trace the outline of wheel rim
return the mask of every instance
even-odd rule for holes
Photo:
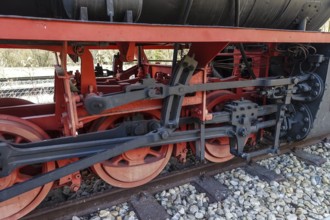
[[[126,188],[134,187],[145,184],[157,176],[164,168],[168,162],[171,156],[173,148],[173,145],[161,145],[163,146],[151,147],[148,146],[134,150],[128,151],[116,157],[110,159],[101,163],[96,164],[92,167],[96,174],[109,184],[117,187]],[[143,117],[143,119],[159,119],[161,114],[157,111],[150,111],[147,112],[114,116],[102,119],[95,124],[92,129],[95,131],[101,131],[113,128],[125,119],[132,119],[133,116],[139,115]]]
[[[29,122],[16,117],[4,115],[0,115],[0,139],[15,143],[25,143],[39,141],[48,138],[47,134],[41,129],[35,125]],[[18,219],[35,209],[43,200],[51,189],[53,184],[54,183],[48,183],[48,184],[34,189],[4,202],[0,202],[0,219]],[[39,164],[31,166],[25,166],[17,169],[8,176],[0,179],[0,190],[4,189],[18,183],[26,181],[36,175],[50,171],[55,169],[55,165],[52,161],[44,164]]]
[[[225,162],[232,159],[234,157],[230,152],[230,141],[229,137],[221,137],[219,138],[215,138],[206,140],[205,143],[205,158],[210,161],[216,163]],[[231,92],[225,90],[223,91],[219,90],[221,91],[216,91],[211,93],[207,95],[207,97],[206,101],[207,105],[206,107],[209,113],[216,112],[223,110],[224,104],[230,101],[239,99],[239,96]]]

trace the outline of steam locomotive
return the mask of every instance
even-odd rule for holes
[[[54,52],[58,61],[54,68],[54,103],[36,104],[20,98],[0,97],[0,219],[17,219],[27,214],[39,205],[52,188],[67,186],[73,191],[78,191],[82,180],[80,171],[89,168],[111,186],[127,188],[142,185],[152,180],[161,172],[172,157],[184,163],[189,152],[199,160],[217,163],[228,161],[235,157],[250,159],[259,155],[279,153],[282,146],[320,140],[330,134],[330,98],[330,93],[328,89],[330,69],[330,34],[317,31],[330,18],[330,0],[278,0],[274,1],[254,0],[164,0],[25,0],[2,0],[0,4],[0,48],[39,49]],[[91,50],[118,50],[113,59],[113,67],[110,71],[94,64]],[[153,63],[147,56],[148,50],[171,50],[173,55],[170,64]],[[79,64],[81,68],[72,75],[67,69],[68,58]],[[124,69],[125,62],[136,62],[131,68]]]

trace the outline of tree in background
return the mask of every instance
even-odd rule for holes
[[[20,50],[14,49],[0,49],[0,65],[3,67],[46,67],[53,66],[54,64],[54,56],[52,52],[40,50],[34,50],[24,49]]]

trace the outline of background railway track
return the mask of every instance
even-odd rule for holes
[[[259,176],[259,179],[270,183],[273,181],[282,181],[288,178],[284,175],[277,174],[273,171],[258,166],[255,162],[270,158],[270,155],[255,158],[252,164],[248,164],[245,160],[237,158],[231,161],[220,164],[210,163],[204,164],[200,164],[196,167],[189,168],[173,172],[167,175],[160,176],[148,184],[139,187],[128,189],[122,189],[114,188],[106,192],[99,193],[83,198],[66,202],[55,206],[38,209],[22,219],[79,219],[75,216],[87,216],[91,213],[95,213],[95,219],[107,219],[106,214],[111,215],[109,207],[128,202],[129,205],[123,205],[133,210],[126,219],[133,219],[137,216],[140,219],[164,219],[169,218],[176,219],[180,219],[179,210],[176,213],[168,209],[164,209],[160,204],[164,205],[161,201],[157,202],[157,199],[160,200],[164,197],[178,193],[173,189],[179,189],[178,186],[191,188],[195,187],[202,197],[208,198],[208,204],[215,204],[230,195],[234,193],[235,188],[225,186],[225,180],[223,182],[224,186],[217,181],[211,176],[217,175],[216,177],[224,179],[224,175],[231,175],[236,168],[254,176]],[[303,148],[311,144],[315,144],[318,140],[314,139],[299,145],[297,144],[283,147],[281,151],[281,155],[291,153],[293,149]],[[307,157],[307,163],[315,162],[313,166],[321,166],[326,160],[321,157],[310,158],[311,155],[303,152],[302,157]],[[198,213],[198,215],[196,210],[194,218],[198,219],[198,217],[205,218],[205,213]],[[262,164],[267,167],[267,162]],[[81,219],[88,219],[88,217],[84,217]],[[260,167],[261,172],[257,173]],[[181,209],[181,213],[186,212]],[[119,212],[115,210],[113,213]],[[306,158],[303,162],[306,163]]]

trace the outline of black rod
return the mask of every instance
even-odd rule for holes
[[[252,79],[256,79],[256,77],[250,64],[248,61],[244,48],[243,43],[239,43],[238,46],[242,56],[244,64],[245,64],[250,75]],[[240,26],[240,0],[235,0],[235,26],[238,27]]]

